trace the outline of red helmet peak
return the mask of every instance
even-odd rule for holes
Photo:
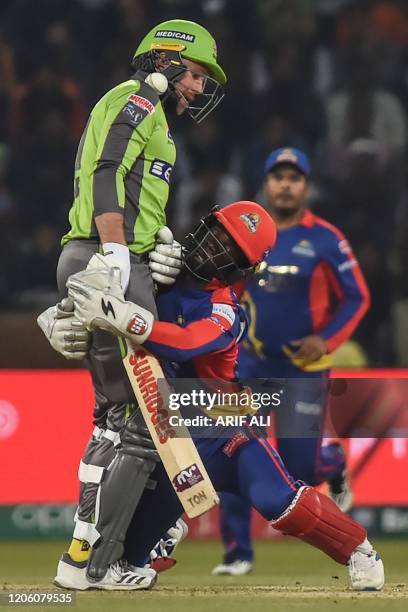
[[[266,252],[275,246],[277,231],[275,223],[266,210],[256,202],[248,201],[239,201],[230,204],[219,210],[214,211],[214,215],[227,231],[245,254],[251,265],[255,265],[263,260]]]

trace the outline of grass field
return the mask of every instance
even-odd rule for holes
[[[380,540],[376,543],[385,563],[387,585],[382,593],[357,593],[348,587],[346,568],[338,565],[319,552],[301,543],[292,541],[258,542],[256,546],[256,564],[253,574],[241,578],[211,577],[211,569],[221,558],[220,543],[185,541],[178,551],[178,563],[175,568],[161,575],[155,589],[149,592],[113,593],[93,591],[77,593],[74,610],[90,612],[98,611],[107,612],[149,611],[160,612],[244,612],[310,610],[314,612],[333,611],[395,611],[402,612],[408,609],[408,541],[395,541]],[[57,590],[51,584],[57,560],[66,543],[57,541],[46,542],[0,542],[0,553],[1,589],[11,591],[25,591]],[[73,608],[34,606],[34,610],[67,609]],[[0,606],[0,610],[11,610],[18,607]],[[18,608],[28,609],[25,605]]]

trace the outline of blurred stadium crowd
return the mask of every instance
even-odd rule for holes
[[[171,127],[179,151],[169,207],[169,223],[180,239],[189,229],[192,222],[215,203],[223,204],[241,198],[262,199],[263,162],[270,149],[289,144],[304,149],[314,161],[310,203],[314,210],[340,227],[351,240],[372,291],[373,305],[357,335],[371,365],[408,365],[408,254],[408,147],[408,1],[395,0],[2,0],[0,7],[0,262],[0,311],[37,310],[55,300],[55,273],[60,237],[67,229],[67,214],[72,198],[73,165],[77,144],[91,107],[108,88],[130,77],[129,62],[140,38],[157,22],[175,17],[196,20],[208,28],[219,42],[219,59],[229,78],[226,97],[216,111],[197,128],[184,116]]]

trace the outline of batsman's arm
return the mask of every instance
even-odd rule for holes
[[[130,275],[130,257],[124,228],[125,180],[136,159],[141,155],[155,128],[155,113],[138,106],[139,95],[135,95],[136,84],[130,84],[111,100],[100,132],[104,137],[101,141],[95,165],[92,171],[92,192],[94,211],[94,218],[104,253],[109,259],[110,265],[119,267],[121,271],[121,287],[126,291]],[[143,82],[137,90],[153,109],[158,100],[158,95]]]

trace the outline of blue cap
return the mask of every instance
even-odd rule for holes
[[[264,170],[266,175],[280,164],[290,164],[294,166],[307,177],[310,175],[311,169],[309,158],[305,153],[298,149],[289,147],[285,147],[276,149],[269,154],[265,162]]]

